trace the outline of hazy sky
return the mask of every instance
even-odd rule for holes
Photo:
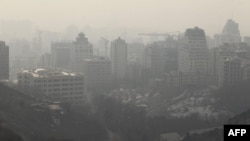
[[[212,35],[219,32],[220,33],[227,19],[231,18],[239,23],[241,32],[244,35],[250,35],[250,0],[0,0],[0,19],[5,20],[31,20],[33,23],[41,28],[52,30],[63,30],[68,24],[75,24],[81,27],[88,25],[92,27],[104,27],[108,26],[123,27],[139,27],[148,28],[149,30],[156,31],[168,32],[180,30],[182,33],[186,28],[191,27],[198,26],[205,29],[206,33]]]

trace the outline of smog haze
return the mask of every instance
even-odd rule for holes
[[[64,29],[70,24],[74,24],[80,27],[88,25],[94,28],[105,27],[113,28],[117,27],[140,28],[147,29],[147,31],[166,32],[177,31],[183,31],[189,27],[199,26],[206,30],[207,35],[212,35],[216,33],[220,33],[224,23],[228,19],[233,19],[240,24],[240,30],[242,31],[242,35],[246,35],[250,33],[249,29],[247,27],[250,23],[250,17],[248,17],[250,1],[244,0],[219,0],[221,1],[213,0],[174,0],[176,1],[168,0],[158,0],[154,1],[144,0],[107,0],[103,1],[95,0],[51,0],[1,0],[0,11],[0,20],[28,20],[30,21],[39,28],[54,31],[60,31]]]

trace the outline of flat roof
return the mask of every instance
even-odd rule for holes
[[[22,74],[30,74],[34,77],[46,77],[61,76],[83,76],[83,75],[71,72],[59,70],[60,69],[44,68],[35,68],[37,69],[27,70],[23,70],[19,73]]]

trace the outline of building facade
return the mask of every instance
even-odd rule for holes
[[[223,45],[225,43],[230,43],[228,44],[235,43],[240,43],[241,41],[240,31],[239,28],[239,24],[232,20],[233,19],[228,19],[222,30],[222,41]]]
[[[24,88],[27,87],[31,87],[36,88],[40,90],[51,100],[55,101],[66,102],[74,104],[79,104],[83,102],[84,100],[84,94],[85,90],[84,85],[84,79],[83,75],[78,74],[54,69],[40,68],[36,69],[30,70],[23,70],[17,74],[18,78],[17,76],[18,84],[19,86]]]
[[[229,86],[235,84],[236,84],[241,81],[242,81],[242,72],[241,63],[241,59],[237,57],[226,57],[221,61],[221,65],[219,79],[219,86]]]
[[[111,84],[112,75],[111,70],[111,62],[109,59],[105,58],[93,58],[91,59],[85,59],[84,66],[85,85],[86,88],[91,90],[96,89],[106,89],[110,88]]]
[[[180,48],[179,51],[179,61],[178,65],[180,73],[181,72],[187,72],[202,73],[207,74],[208,72],[208,49],[206,41],[206,38],[204,30],[197,27],[193,28],[190,28],[186,30],[184,40],[184,47]]]
[[[10,47],[6,46],[5,42],[1,41],[0,42],[0,79],[9,79],[9,48]]]
[[[112,69],[112,73],[115,80],[124,80],[126,78],[127,72],[127,44],[124,39],[119,38],[111,42],[111,55]]]
[[[144,61],[145,61],[144,65],[150,72],[152,77],[157,77],[161,76],[164,72],[165,60],[166,59],[164,54],[165,52],[165,48],[161,46],[155,42],[153,44],[149,44],[145,50],[145,54]]]
[[[86,38],[84,33],[80,33],[76,39],[76,41],[74,41],[72,46],[70,50],[70,58],[71,70],[78,73],[84,73],[84,60],[87,59],[92,58],[93,56],[93,46],[88,40],[88,38]]]
[[[152,76],[155,77],[161,77],[165,72],[176,71],[178,70],[178,49],[182,44],[179,39],[174,39],[169,37],[165,39],[167,40],[155,42],[151,44],[148,44],[144,50],[143,63],[144,67],[150,71]]]
[[[220,70],[222,70],[224,66],[224,62],[225,58],[232,58],[238,55],[236,53],[237,47],[232,44],[225,44],[220,46],[219,47],[213,48],[209,51],[209,74],[215,77],[213,78],[216,78],[217,84],[218,85],[220,85],[221,81],[222,75],[224,75],[222,71]]]
[[[46,54],[42,54],[39,59],[38,66],[38,67],[42,67],[49,68],[53,67],[52,62],[52,55],[48,53],[44,53]]]
[[[249,47],[250,45],[250,37],[249,36],[245,36],[243,40],[243,42],[245,42]]]
[[[51,45],[51,50],[52,62],[52,66],[55,68],[69,69],[70,67],[70,50],[72,46],[72,42],[52,42]]]

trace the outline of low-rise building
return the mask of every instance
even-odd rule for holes
[[[36,68],[38,69],[28,70],[23,70],[18,73],[17,81],[18,79],[18,85],[21,87],[32,87],[42,91],[49,99],[55,101],[68,102],[74,104],[78,104],[84,101],[84,90],[85,92],[84,83],[84,79],[83,75],[78,74],[59,70],[47,68]]]

